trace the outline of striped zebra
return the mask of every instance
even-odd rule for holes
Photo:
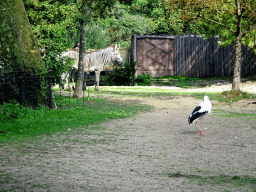
[[[84,68],[85,72],[90,72],[95,71],[95,80],[96,78],[95,85],[95,90],[99,90],[99,82],[100,72],[104,70],[104,66],[113,61],[115,64],[123,66],[123,61],[120,55],[119,50],[120,45],[116,45],[113,47],[108,47],[104,49],[101,49],[91,53],[86,54],[84,64]],[[73,58],[74,60],[74,64],[72,70],[67,73],[63,73],[62,75],[62,79],[66,81],[66,78],[68,83],[69,84],[65,84],[64,87],[70,90],[70,77],[72,77],[72,85],[74,86],[75,73],[73,72],[78,70],[79,53],[74,51],[67,51],[62,54],[61,57],[66,57]],[[86,73],[84,80],[84,91],[86,88],[86,81],[88,73]]]

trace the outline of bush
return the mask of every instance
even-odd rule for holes
[[[136,62],[131,62],[130,65],[127,61],[124,66],[124,68],[117,68],[112,71],[107,72],[106,75],[104,82],[105,84],[110,86],[111,85],[119,85],[117,86],[126,85],[124,86],[134,85],[135,81],[134,79],[135,69]]]
[[[248,99],[253,96],[247,92],[245,92],[238,90],[232,90],[230,91],[223,91],[221,94],[221,101],[230,102],[237,101],[243,99]]]
[[[152,79],[149,74],[150,73],[145,72],[147,73],[142,73],[142,75],[139,75],[136,80],[137,84],[142,86],[146,86],[151,85],[151,79]]]
[[[19,104],[17,101],[13,100],[9,103],[5,103],[4,101],[2,108],[0,112],[0,122],[8,121],[9,120],[21,118],[29,114],[31,111],[27,108]]]

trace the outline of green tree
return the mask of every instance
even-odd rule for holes
[[[188,23],[195,24],[199,26],[199,30],[201,34],[207,34],[208,38],[214,35],[221,35],[220,44],[223,45],[235,44],[235,58],[232,89],[235,90],[240,90],[241,68],[242,44],[247,45],[253,47],[255,42],[256,32],[256,1],[254,0],[187,0],[180,1],[176,0],[165,0],[165,6],[173,11],[180,11],[180,18],[184,21]]]
[[[31,24],[32,25],[32,29],[36,37],[38,45],[42,47],[47,46],[49,50],[54,49],[66,48],[72,46],[79,36],[78,32],[80,27],[79,23],[77,19],[80,13],[76,4],[73,0],[57,0],[59,1],[51,0],[24,0],[25,7]]]
[[[26,71],[31,73],[35,73],[44,71],[45,67],[40,55],[38,51],[38,47],[35,41],[27,15],[22,0],[3,0],[0,4],[0,18],[1,22],[0,33],[0,59],[4,64],[2,70],[13,71],[19,70]]]
[[[157,34],[174,34],[172,35],[181,34],[185,34],[196,33],[196,26],[194,25],[188,24],[181,19],[180,17],[181,13],[178,11],[171,9],[170,10],[170,6],[166,6],[166,2],[162,0],[133,0],[130,6],[130,9],[131,13],[135,13],[141,15],[139,16],[143,16],[146,20],[150,21],[150,25],[152,29],[152,33]]]
[[[128,48],[130,45],[131,36],[134,34],[138,34],[141,35],[145,34],[149,34],[153,32],[152,20],[150,18],[146,18],[138,14],[130,12],[129,6],[123,5],[119,3],[116,3],[112,9],[107,12],[106,17],[98,20],[99,23],[104,26],[107,30],[111,38],[111,41],[117,43],[121,44],[122,49],[123,48]]]
[[[99,22],[93,22],[87,25],[87,37],[86,48],[89,49],[96,49],[105,48],[109,46],[112,42],[112,39],[110,34],[107,28],[104,26]]]
[[[156,34],[169,34],[170,32],[170,28],[168,16],[168,9],[165,8],[162,0],[134,0],[133,2],[132,0],[131,9],[132,13],[138,13],[145,18],[150,19],[152,23],[151,24],[153,27],[155,35]]]

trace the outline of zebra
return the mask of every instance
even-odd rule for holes
[[[104,49],[101,49],[91,53],[86,54],[84,64],[84,68],[85,72],[87,72],[84,79],[84,85],[83,89],[86,90],[86,84],[87,76],[89,72],[95,71],[95,91],[99,90],[99,82],[100,72],[104,70],[104,66],[112,61],[116,64],[122,66],[123,66],[123,60],[121,56],[120,57],[119,49],[120,45],[116,43],[114,47],[111,46]],[[68,81],[67,87],[65,83],[64,88],[70,89],[70,77],[72,77],[72,85],[74,86],[75,73],[73,72],[78,70],[79,53],[74,51],[67,51],[62,54],[61,57],[66,57],[73,58],[74,60],[74,65],[72,66],[72,70],[62,74],[62,80],[64,80],[68,79]]]

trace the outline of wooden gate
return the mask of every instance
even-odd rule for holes
[[[136,70],[137,75],[141,75],[141,74],[146,72],[150,74],[151,77],[164,76],[168,76],[173,75],[173,40],[172,38],[168,38],[161,36],[152,36],[148,37],[146,36],[142,36],[145,38],[141,38],[137,37],[136,48],[137,52],[136,53],[137,60],[138,62],[136,66],[137,72]]]

